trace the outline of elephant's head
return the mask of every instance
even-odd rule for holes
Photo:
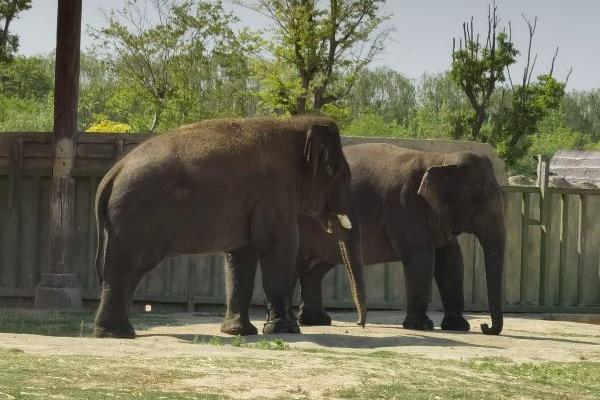
[[[314,124],[308,130],[303,154],[306,165],[305,171],[302,181],[302,212],[317,218],[324,229],[337,237],[341,254],[348,272],[353,296],[359,315],[359,323],[364,326],[366,319],[366,313],[364,287],[362,272],[362,258],[360,250],[360,234],[357,222],[350,219],[353,202],[350,168],[343,154],[339,132],[336,123],[324,123]],[[353,235],[349,234],[354,228]]]
[[[429,166],[421,181],[418,193],[424,198],[429,206],[430,222],[437,240],[449,239],[463,232],[475,234],[483,248],[484,254],[489,305],[492,319],[492,327],[482,323],[481,328],[484,334],[499,334],[504,326],[501,305],[502,273],[506,236],[502,193],[497,181],[490,161],[486,156],[468,152],[446,154],[440,165]]]

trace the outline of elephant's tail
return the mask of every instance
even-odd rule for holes
[[[121,169],[120,163],[111,168],[101,181],[96,192],[95,207],[95,213],[97,233],[97,245],[95,261],[96,271],[100,287],[103,283],[103,277],[104,267],[106,263],[106,256],[109,252],[110,240],[110,236],[106,224],[106,214],[108,201],[111,193],[114,181]]]

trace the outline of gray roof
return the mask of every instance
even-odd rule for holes
[[[596,184],[600,184],[600,151],[588,151],[566,150],[560,150],[550,159],[550,173],[556,176],[563,177],[570,183],[575,184],[583,182],[590,182]]]

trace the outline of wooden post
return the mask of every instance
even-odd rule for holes
[[[46,271],[41,274],[41,280],[36,288],[35,299],[35,308],[57,308],[64,309],[81,308],[81,290],[77,275],[72,273],[72,247],[75,181],[72,176],[74,161],[75,140],[77,129],[77,115],[79,84],[80,44],[82,0],[58,0],[57,36],[55,76],[54,119],[54,160],[50,196],[49,246],[48,265]]]
[[[548,191],[549,183],[549,161],[541,155],[538,155],[537,182],[540,192],[540,220],[541,230],[540,253],[540,273],[539,296],[538,305],[545,306],[548,300],[546,295],[552,282],[548,281],[548,275],[546,272],[547,260],[549,260],[551,249],[549,242],[552,228],[551,223],[552,217],[551,213],[552,207],[552,194]]]

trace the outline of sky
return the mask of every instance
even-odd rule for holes
[[[568,89],[583,90],[600,87],[600,0],[496,0],[501,20],[499,25],[504,25],[511,21],[514,42],[524,53],[528,42],[528,29],[522,18],[522,14],[531,19],[539,17],[531,52],[538,55],[535,73],[543,73],[549,70],[555,47],[560,47],[555,69],[555,76],[563,80],[572,66],[573,70],[568,83]],[[385,22],[385,27],[393,29],[384,52],[374,61],[373,66],[386,66],[394,69],[417,81],[422,74],[443,72],[449,68],[451,59],[452,38],[462,36],[462,23],[474,16],[476,29],[484,35],[486,29],[488,0],[387,0],[383,13],[391,18]],[[56,37],[56,0],[33,0],[31,10],[23,12],[10,28],[21,37],[20,53],[28,55],[48,53],[54,49]],[[124,0],[83,0],[82,49],[93,43],[87,33],[88,27],[102,27],[105,22],[102,11],[122,7]],[[240,25],[258,29],[267,29],[270,25],[268,20],[252,11],[232,4],[229,0],[224,0],[225,9],[235,12],[241,20]],[[518,63],[510,70],[514,80],[522,73],[523,63]]]

